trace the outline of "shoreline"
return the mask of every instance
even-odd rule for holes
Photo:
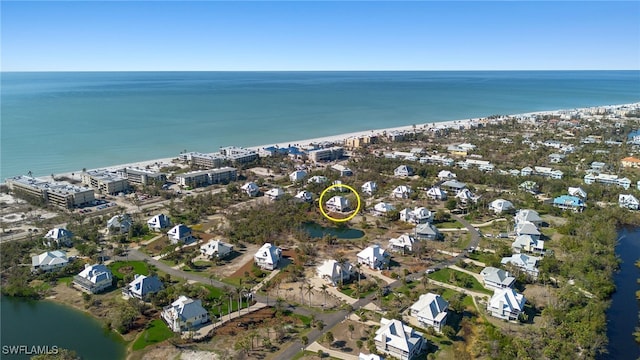
[[[474,118],[426,123],[406,125],[386,128],[372,129],[332,135],[321,137],[252,146],[245,147],[248,149],[257,151],[263,148],[272,146],[279,147],[286,147],[293,145],[300,147],[316,143],[321,143],[340,142],[349,138],[368,135],[380,135],[386,132],[402,132],[425,131],[432,129],[436,130],[459,127],[467,127],[487,119],[487,117]],[[172,161],[178,158],[178,153],[174,157],[154,159],[94,168],[87,168],[87,170],[105,169],[110,171],[114,171],[128,167],[145,169],[147,166],[158,171],[162,167],[172,165]],[[537,115],[546,115],[557,114],[561,112],[578,111],[589,109],[606,109],[627,107],[634,106],[640,106],[640,102],[565,109],[548,110],[506,115],[501,115],[504,117],[529,117]],[[76,180],[80,180],[81,170],[71,171],[55,174],[56,177],[65,177]],[[35,177],[39,179],[49,179],[49,176]],[[0,179],[0,184],[5,184],[4,179]]]

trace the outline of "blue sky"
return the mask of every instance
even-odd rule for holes
[[[237,70],[467,70],[640,69],[640,2],[559,2],[545,1],[523,2],[440,2],[300,1],[278,2],[218,2],[214,1],[184,2],[152,1],[124,2],[51,2],[1,1],[1,59],[3,71],[16,71]]]

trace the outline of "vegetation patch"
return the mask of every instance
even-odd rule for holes
[[[147,346],[161,342],[174,336],[174,334],[168,327],[161,319],[155,319],[150,322],[145,330],[141,333],[131,347],[134,351],[143,349]]]
[[[109,268],[112,272],[114,277],[119,280],[123,280],[128,274],[132,276],[135,274],[145,275],[149,275],[149,270],[148,266],[145,262],[141,261],[119,261],[108,265]]]

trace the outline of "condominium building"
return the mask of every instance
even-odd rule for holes
[[[231,161],[235,163],[245,163],[253,161],[257,159],[259,155],[256,151],[240,147],[231,146],[225,147],[220,148],[220,154],[226,158],[226,159]]]
[[[118,171],[118,175],[119,175],[127,179],[127,182],[131,185],[148,185],[154,183],[158,183],[162,184],[166,182],[167,178],[166,174],[150,170],[139,168],[129,167]]]
[[[82,183],[103,194],[116,194],[127,191],[129,188],[128,180],[114,172],[103,169],[84,171],[81,175]]]
[[[238,179],[237,178],[237,169],[230,167],[224,167],[210,170],[195,171],[176,175],[176,182],[182,186],[194,188],[214,184],[224,183]]]
[[[94,191],[88,188],[72,185],[67,183],[47,181],[27,176],[18,176],[6,179],[7,184],[12,191],[17,192],[21,192],[28,196],[34,197],[40,199],[46,203],[60,207],[69,209],[94,202],[95,198]]]
[[[338,159],[343,156],[343,147],[331,147],[327,148],[312,150],[308,152],[309,159],[315,162],[326,161],[330,161]]]

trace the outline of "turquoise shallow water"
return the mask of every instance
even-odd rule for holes
[[[1,73],[0,178],[31,172],[40,175],[174,156],[182,150],[211,152],[228,145],[250,146],[303,139],[371,129],[504,114],[635,102],[640,100],[640,71],[517,71],[495,72],[472,71],[468,72],[98,72],[68,73]]]

